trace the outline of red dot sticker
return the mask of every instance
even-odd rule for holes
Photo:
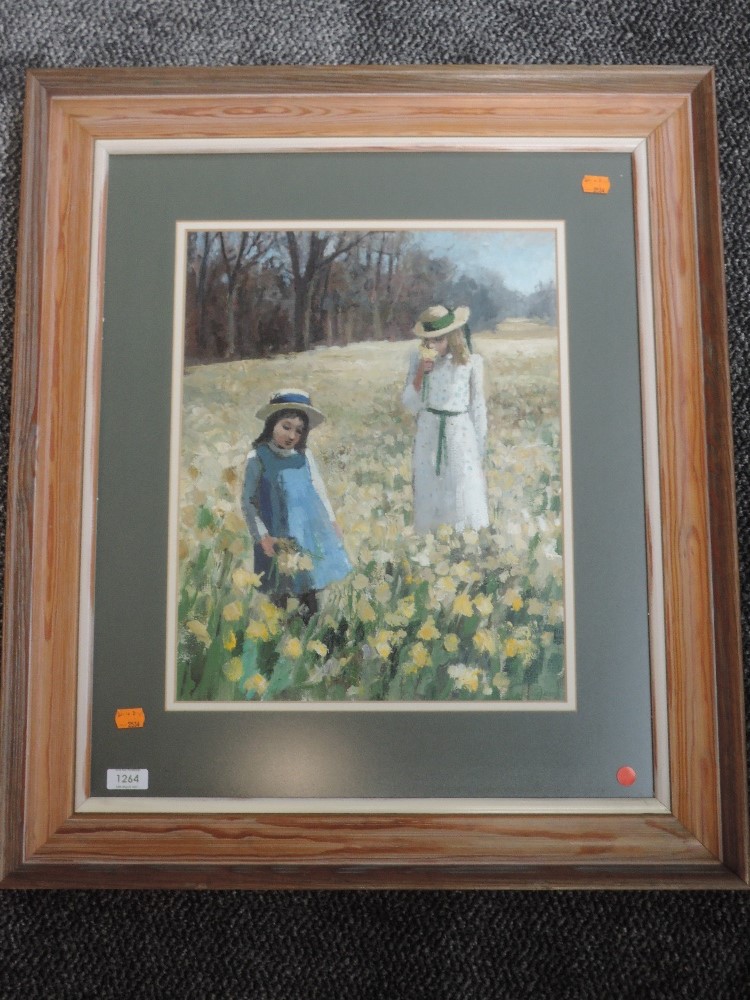
[[[616,778],[619,784],[626,786],[631,786],[636,782],[637,774],[633,768],[628,766],[623,766],[617,771]]]

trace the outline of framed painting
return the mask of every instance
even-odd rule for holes
[[[703,68],[439,67],[277,69],[38,71],[28,77],[19,262],[3,686],[3,885],[107,887],[747,887],[748,823],[728,374],[712,71]]]

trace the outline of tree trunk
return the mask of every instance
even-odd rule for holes
[[[355,325],[355,310],[351,309],[346,313],[344,323],[344,344],[347,346],[351,344]]]
[[[196,341],[199,353],[203,358],[208,352],[208,340],[205,329],[205,322],[207,291],[207,280],[209,249],[214,237],[210,232],[203,233],[204,239],[196,292],[197,304]]]

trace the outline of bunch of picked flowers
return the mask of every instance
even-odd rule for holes
[[[301,548],[293,538],[281,538],[276,540],[274,560],[276,571],[282,576],[292,576],[299,572],[313,570],[313,563],[310,554]]]

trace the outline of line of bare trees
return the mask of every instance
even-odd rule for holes
[[[187,363],[208,362],[267,356],[283,352],[301,352],[321,344],[342,345],[361,340],[409,338],[416,317],[426,305],[439,302],[470,305],[475,329],[490,327],[508,316],[531,315],[555,323],[555,287],[540,284],[531,296],[509,289],[495,273],[464,274],[453,260],[425,252],[408,231],[297,231],[233,231],[191,232],[188,237],[185,318],[185,354]]]

